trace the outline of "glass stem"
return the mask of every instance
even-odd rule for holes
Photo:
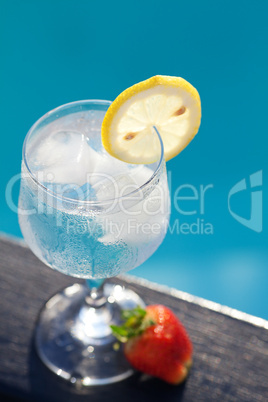
[[[100,308],[104,306],[107,300],[104,294],[104,287],[105,279],[88,279],[87,278],[86,283],[88,289],[88,293],[85,300],[87,305],[90,307],[97,308],[95,309]]]

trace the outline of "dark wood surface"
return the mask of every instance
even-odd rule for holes
[[[173,309],[186,327],[194,344],[194,363],[189,378],[182,386],[170,386],[159,380],[145,377],[138,374],[129,379],[113,385],[79,389],[60,379],[49,371],[37,357],[33,344],[34,329],[37,317],[42,306],[54,293],[66,286],[79,281],[53,271],[42,264],[31,252],[28,248],[8,239],[0,238],[0,402],[18,400],[55,402],[84,401],[102,402],[163,401],[167,402],[180,401],[190,402],[199,401],[209,402],[214,401],[268,401],[268,329],[234,318],[179,298],[129,279],[112,279],[130,287],[142,296],[147,304],[162,303]]]

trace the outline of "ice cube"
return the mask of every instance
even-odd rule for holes
[[[121,163],[119,164],[114,163],[111,169],[108,169],[103,162],[102,169],[96,175],[96,179],[93,183],[93,186],[96,191],[97,198],[100,201],[122,197],[127,195],[138,189],[149,180],[153,173],[152,170],[144,166],[138,166],[132,167],[123,162],[117,161]]]
[[[92,171],[95,164],[95,152],[87,144],[86,136],[82,133],[67,130],[65,131],[59,131],[51,133],[44,138],[42,142],[33,146],[31,154],[30,168],[36,173],[42,173],[45,178],[49,177],[49,181],[53,181],[55,183],[63,183],[76,184],[80,186],[84,184],[87,180],[87,175]]]
[[[89,182],[93,185],[97,184],[105,180],[109,180],[113,177],[115,177],[128,171],[128,166],[126,163],[119,160],[111,156],[104,151],[97,153],[96,151],[92,150],[95,154],[94,155],[94,166],[92,170],[92,175],[90,175]]]
[[[102,218],[105,220],[103,224],[106,229],[105,235],[99,240],[105,244],[111,243],[119,240],[131,245],[154,242],[159,237],[163,236],[165,231],[170,210],[170,203],[168,189],[166,180],[163,177],[146,198],[141,198],[135,202],[129,203],[127,199],[121,202],[119,211],[113,214],[108,214]],[[137,195],[143,195],[140,190]]]
[[[76,186],[75,189],[72,185],[64,191],[63,196],[74,200],[86,201],[91,200],[97,200],[96,193],[92,186],[88,183],[84,183],[82,187]]]
[[[130,193],[138,188],[138,186],[135,182],[129,175],[125,174],[121,174],[116,176],[105,175],[106,177],[101,181],[95,184],[94,188],[96,192],[96,194],[98,201],[111,200],[122,197]]]

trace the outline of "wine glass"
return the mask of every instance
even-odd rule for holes
[[[110,325],[120,323],[122,309],[144,306],[142,299],[132,291],[121,286],[108,284],[104,280],[139,266],[154,253],[165,237],[170,211],[170,203],[162,141],[156,127],[152,127],[159,139],[159,152],[156,156],[156,162],[149,165],[131,165],[113,158],[104,150],[101,140],[101,122],[111,102],[99,100],[86,100],[66,104],[51,111],[38,120],[29,131],[24,142],[19,203],[19,222],[25,240],[35,255],[50,268],[71,276],[85,279],[85,285],[75,284],[58,293],[47,302],[41,311],[35,334],[37,353],[47,367],[59,376],[74,383],[78,382],[86,386],[107,384],[125,379],[133,372],[111,332]]]

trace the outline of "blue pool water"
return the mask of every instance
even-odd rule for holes
[[[61,104],[80,99],[113,99],[128,86],[156,74],[177,75],[185,78],[198,88],[201,97],[203,118],[199,134],[186,150],[167,165],[172,199],[172,216],[170,230],[163,244],[153,256],[132,274],[165,284],[264,318],[268,318],[268,289],[267,182],[267,109],[268,105],[267,48],[268,33],[267,22],[268,3],[264,1],[251,2],[247,0],[218,2],[206,1],[181,2],[176,0],[127,3],[123,1],[109,2],[30,0],[24,2],[14,0],[0,2],[0,53],[2,57],[0,65],[1,153],[0,164],[0,231],[21,237],[15,211],[19,187],[16,176],[20,171],[21,150],[24,138],[31,125],[44,113]]]

